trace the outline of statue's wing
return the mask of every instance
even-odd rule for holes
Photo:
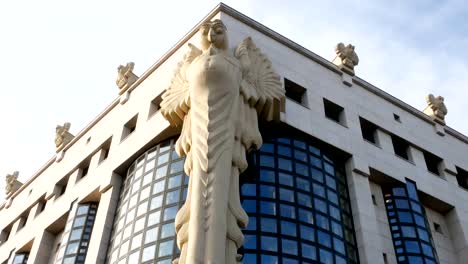
[[[429,104],[433,104],[435,99],[435,98],[433,94],[430,94],[426,96],[426,102]]]
[[[253,107],[255,107],[259,116],[269,121],[274,120],[279,121],[280,117],[280,112],[284,111],[285,101],[285,91],[279,76],[272,68],[271,62],[256,46],[250,37],[248,37],[237,47],[235,55],[241,63],[243,70],[243,79],[241,87],[241,94],[246,102]]]
[[[189,51],[185,55],[182,61],[178,63],[173,79],[172,79],[170,87],[166,89],[163,95],[162,94],[161,111],[162,115],[169,121],[172,126],[178,126],[182,125],[185,116],[188,112],[190,108],[190,104],[189,91],[188,92],[189,85],[186,79],[186,72],[187,68],[194,59],[201,54],[201,51],[193,45],[189,43]]]
[[[345,48],[346,49],[344,44],[340,42],[340,44],[339,42],[335,48],[336,53],[343,53],[345,52]]]

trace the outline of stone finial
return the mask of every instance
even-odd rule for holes
[[[74,137],[69,131],[71,124],[67,122],[62,126],[61,125],[57,125],[56,130],[55,145],[56,143],[56,151],[58,152],[63,149],[63,147],[69,143]]]
[[[10,174],[6,175],[6,185],[5,189],[6,193],[7,196],[17,191],[22,185],[22,183],[17,180],[19,173],[20,172],[16,171],[12,174]]]
[[[134,65],[136,65],[132,62],[130,62],[125,65],[127,66],[119,65],[118,68],[118,74],[117,78],[116,83],[120,90],[119,94],[121,94],[137,80],[139,78],[133,73]]]
[[[432,94],[430,94],[426,96],[427,107],[422,111],[429,116],[434,119],[434,121],[441,123],[441,124],[445,125],[445,117],[448,112],[448,111],[444,103],[444,97],[440,96],[435,96]]]
[[[333,61],[334,64],[338,66],[341,70],[351,75],[355,75],[354,68],[355,66],[359,64],[359,60],[358,56],[355,51],[355,47],[349,43],[346,47],[343,43],[338,43],[335,49],[336,55],[335,59]]]

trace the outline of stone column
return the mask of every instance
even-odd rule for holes
[[[29,255],[28,263],[37,264],[46,264],[50,260],[51,254],[55,253],[55,249],[53,247],[56,236],[45,230],[44,230],[37,234],[34,240],[32,248]]]
[[[358,249],[359,253],[360,263],[365,264],[384,264],[382,254],[383,251],[379,235],[377,218],[372,200],[371,188],[368,177],[370,172],[368,165],[364,160],[355,156],[348,161],[346,166],[351,205],[352,209]]]
[[[466,202],[459,202],[454,209],[453,209],[446,215],[446,219],[451,239],[452,239],[456,255],[456,259],[458,259],[458,263],[465,263],[468,259],[468,212],[467,208]]]
[[[106,189],[101,195],[91,238],[86,258],[85,264],[103,264],[106,258],[106,254],[112,230],[115,212],[118,204],[118,201],[122,179],[120,175],[113,173],[112,178],[113,186]]]

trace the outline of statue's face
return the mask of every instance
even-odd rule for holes
[[[213,23],[215,24],[212,24],[208,31],[207,36],[208,41],[214,46],[217,48],[224,48],[225,34],[225,30],[222,24],[218,23]]]

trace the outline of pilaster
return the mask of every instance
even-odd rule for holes
[[[31,250],[29,256],[28,263],[35,264],[44,264],[49,262],[51,256],[51,253],[55,252],[53,247],[55,238],[56,236],[45,230],[41,231],[36,236]]]
[[[111,178],[117,178],[112,181],[114,182],[113,186],[104,191],[101,195],[91,238],[86,259],[85,264],[100,264],[105,262],[107,249],[108,247],[112,229],[115,212],[118,204],[118,200],[120,192],[121,178],[119,175],[115,174]]]
[[[352,209],[359,255],[360,259],[360,263],[367,264],[383,264],[381,239],[379,236],[377,218],[372,200],[371,187],[368,178],[369,172],[369,168],[365,165],[364,160],[354,157],[352,157],[347,164],[348,184]]]

